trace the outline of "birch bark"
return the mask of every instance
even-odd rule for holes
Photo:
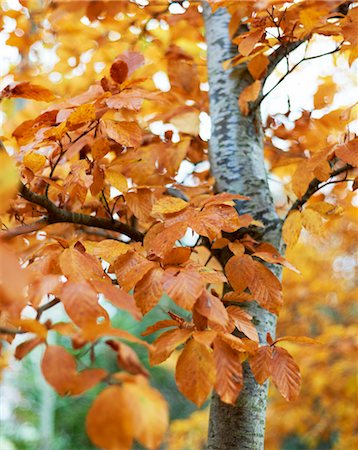
[[[253,82],[245,64],[225,71],[222,66],[223,61],[230,59],[237,54],[237,48],[232,45],[228,30],[230,16],[225,8],[219,8],[213,15],[209,3],[203,2],[203,10],[206,32],[209,85],[210,109],[212,128],[209,153],[212,173],[216,179],[217,192],[226,191],[248,195],[252,200],[245,202],[238,202],[237,207],[240,213],[249,213],[265,224],[263,240],[279,247],[281,238],[281,223],[276,213],[270,192],[264,163],[262,130],[259,110],[246,116],[241,115],[238,105],[238,98],[243,89]],[[264,436],[268,383],[261,386],[257,384],[247,364],[244,364],[244,387],[235,406],[223,404],[215,393],[212,399],[209,425],[208,450],[260,450],[264,448]],[[252,316],[260,337],[260,342],[265,342],[267,332],[274,336],[277,317],[258,306],[256,301],[243,305]],[[280,270],[276,268],[275,273],[280,277]]]

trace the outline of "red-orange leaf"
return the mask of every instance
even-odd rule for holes
[[[110,74],[113,80],[118,83],[121,84],[127,78],[128,72],[128,68],[127,64],[123,61],[122,60],[118,60],[113,63],[110,69]]]
[[[215,382],[216,377],[213,353],[211,349],[194,339],[191,339],[186,345],[177,362],[175,378],[178,388],[187,398],[195,403],[199,407],[205,402]]]
[[[10,85],[5,87],[1,93],[0,92],[0,97],[10,98],[13,97],[17,97],[35,100],[38,101],[42,101],[49,102],[55,99],[54,94],[49,90],[41,86],[29,83],[30,82],[22,82],[11,87]]]
[[[114,264],[114,268],[119,284],[127,291],[133,288],[143,277],[148,271],[157,266],[155,262],[147,260],[144,256],[136,252],[131,251],[123,255],[119,256],[116,260]]]

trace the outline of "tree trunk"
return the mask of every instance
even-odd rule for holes
[[[276,213],[270,192],[264,163],[262,127],[259,112],[253,112],[246,116],[241,115],[238,105],[238,98],[243,89],[253,82],[245,64],[225,71],[221,64],[237,54],[237,47],[232,45],[228,30],[230,16],[226,10],[220,7],[213,15],[209,3],[203,2],[206,31],[209,85],[210,109],[212,128],[209,153],[212,173],[216,179],[216,187],[218,192],[226,191],[250,196],[251,200],[238,202],[237,206],[239,213],[250,213],[254,218],[263,222],[263,240],[279,248],[281,236],[281,222]],[[268,383],[261,386],[257,384],[247,363],[244,363],[244,387],[235,406],[223,404],[215,393],[211,405],[208,441],[208,450],[259,450],[264,448],[264,436]],[[267,331],[274,337],[277,317],[263,309],[254,301],[243,305],[252,316],[262,342],[266,342]],[[280,277],[280,270],[275,267],[275,274]]]

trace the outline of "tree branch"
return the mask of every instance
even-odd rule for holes
[[[80,213],[72,212],[58,207],[44,195],[40,195],[30,190],[22,183],[20,185],[20,194],[22,197],[30,202],[43,207],[48,213],[45,218],[42,219],[42,224],[67,223],[77,224],[119,232],[129,237],[135,241],[142,242],[144,237],[142,233],[131,227],[123,223],[113,219],[101,218]],[[4,233],[3,237],[11,237],[19,234],[20,226],[16,233],[14,234],[15,230],[11,230],[7,233]],[[22,226],[23,234],[29,231]]]
[[[310,183],[305,193],[301,199],[297,199],[291,207],[287,214],[287,216],[291,211],[300,209],[310,198],[314,194],[327,184],[316,178],[310,182]],[[347,164],[346,165],[334,171],[330,174],[330,178],[337,176],[342,173],[347,172],[353,168],[351,165]],[[346,181],[345,179],[340,181]]]
[[[24,224],[9,230],[5,232],[0,234],[0,239],[7,240],[12,239],[12,238],[23,234],[27,234],[41,229],[48,225],[49,223],[47,218],[43,218],[39,220],[30,224]]]
[[[51,308],[61,302],[61,301],[59,298],[55,297],[55,298],[48,302],[37,308],[37,311],[36,320],[39,320],[41,317],[43,312]]]

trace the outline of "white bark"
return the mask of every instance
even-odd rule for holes
[[[216,187],[219,192],[225,191],[247,195],[252,199],[246,202],[238,202],[237,206],[240,213],[251,213],[255,219],[261,220],[264,224],[263,240],[269,242],[278,247],[280,243],[281,223],[275,211],[267,180],[263,152],[263,138],[260,117],[258,111],[243,117],[238,106],[238,98],[243,89],[253,82],[245,64],[225,71],[221,64],[237,54],[237,48],[232,45],[228,32],[229,15],[225,9],[220,8],[213,15],[207,2],[203,2],[207,44],[210,106],[210,112],[212,124],[212,133],[209,150],[212,174],[216,177]],[[209,425],[208,450],[260,450],[264,448],[264,439],[267,393],[267,383],[262,386],[257,384],[247,364],[244,364],[244,387],[235,406],[226,405],[214,394],[212,400]],[[275,336],[276,316],[259,307],[256,302],[250,302],[244,306],[253,317],[261,342],[265,342],[267,332]],[[276,275],[280,276],[280,269],[275,269]]]

